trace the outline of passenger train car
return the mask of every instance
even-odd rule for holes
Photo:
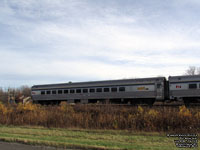
[[[167,92],[165,91],[167,84],[165,77],[158,77],[154,78],[146,78],[134,79],[114,80],[104,81],[82,82],[72,83],[60,84],[38,85],[32,86],[32,98],[34,102],[43,103],[53,102],[57,103],[61,101],[66,101],[69,103],[128,103],[132,104],[141,103],[153,104],[155,100],[159,100],[163,101],[167,96]]]
[[[186,104],[193,103],[200,103],[200,75],[195,75],[193,76],[170,76],[168,80],[169,82],[169,96],[171,100],[183,100]]]
[[[165,77],[146,78],[114,80],[102,81],[81,82],[69,83],[58,84],[38,85],[34,85],[32,88],[32,98],[34,103],[40,103],[44,104],[53,103],[59,103],[62,101],[66,101],[69,103],[106,103],[129,104],[143,104],[143,103],[151,105],[156,101],[161,101],[163,102],[170,99],[174,101],[179,100],[183,100],[185,103],[196,102],[198,103],[200,98],[200,75],[193,76],[170,76],[167,81]]]

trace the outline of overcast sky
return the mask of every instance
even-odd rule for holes
[[[147,77],[177,75],[182,75],[189,66],[199,66],[200,58],[200,0],[0,0],[0,87],[18,87],[22,85],[28,85],[69,82],[102,80]]]

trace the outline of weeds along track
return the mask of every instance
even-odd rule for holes
[[[154,108],[158,107],[163,108],[161,107],[166,107],[170,108],[171,107],[175,107],[179,108],[181,106],[186,106],[188,108],[197,108],[199,107],[200,109],[200,104],[194,103],[189,104],[191,105],[186,105],[183,103],[161,103],[152,105],[144,104],[133,105],[127,104],[77,104],[80,105],[85,105],[93,107],[91,106],[97,106],[104,107],[108,105],[112,107],[119,107],[136,108],[140,106],[140,107],[149,108]],[[72,104],[74,105],[70,105],[73,106],[78,105],[76,104]]]
[[[107,105],[95,105],[97,104],[89,105],[70,105],[64,102],[59,105],[50,106],[44,106],[36,104],[26,104],[8,105],[0,104],[0,124],[4,125],[31,126],[41,126],[49,128],[71,128],[94,129],[112,129],[121,130],[144,131],[181,132],[200,132],[200,107],[195,107],[175,106],[153,106],[151,107],[147,106]]]

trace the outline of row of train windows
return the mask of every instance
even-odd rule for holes
[[[111,92],[109,91],[114,92],[120,91],[118,92],[123,92],[125,91],[125,87],[121,87],[117,88],[118,87],[113,87],[111,88],[98,88],[94,89],[96,88],[86,89],[71,89],[67,90],[69,89],[61,90],[48,90],[45,92],[46,91],[41,91],[41,95],[50,94],[64,94],[73,93],[71,94],[76,93],[87,93],[102,92]]]

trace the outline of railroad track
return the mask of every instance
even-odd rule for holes
[[[152,105],[144,104],[138,104],[134,105],[128,104],[96,104],[98,103],[92,104],[78,104],[79,105],[97,106],[103,106],[101,107],[110,106],[119,107],[123,106],[128,107],[139,107],[137,106],[146,107],[176,107],[183,106],[185,105],[187,107],[200,107],[200,104],[194,103],[192,103],[188,105],[186,105],[182,102],[181,103],[179,102],[177,103],[173,102],[171,103],[156,103]],[[78,105],[76,104],[74,104],[74,105]]]

